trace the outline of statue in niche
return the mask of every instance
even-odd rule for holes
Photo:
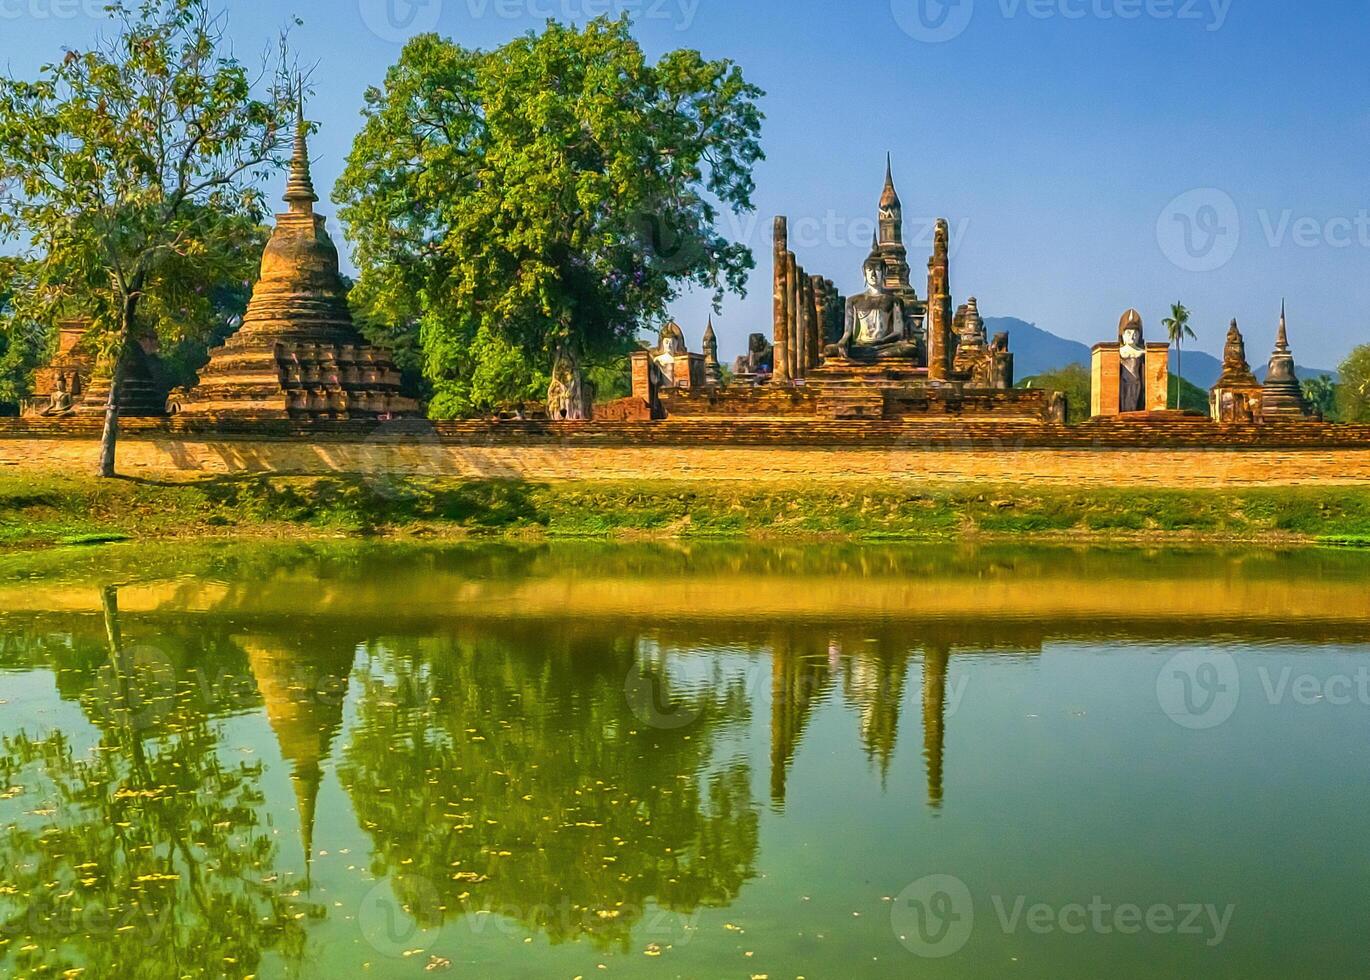
[[[591,416],[591,399],[588,385],[585,381],[576,357],[568,347],[562,345],[557,348],[547,400],[548,417],[555,421],[587,421]]]
[[[863,266],[866,288],[863,293],[852,297],[847,301],[844,333],[837,343],[825,349],[826,356],[855,360],[881,360],[900,357],[917,358],[918,344],[910,335],[908,315],[900,299],[888,289],[885,263],[878,251],[873,251]]]
[[[653,352],[653,363],[660,372],[665,387],[676,387],[682,375],[687,378],[690,371],[688,349],[682,329],[674,322],[670,322],[661,331],[658,348]]]
[[[66,374],[60,371],[57,375],[54,392],[49,396],[49,406],[41,412],[43,416],[51,417],[69,414],[74,409],[74,396],[69,386]]]
[[[1120,411],[1124,413],[1142,412],[1147,410],[1146,389],[1146,360],[1147,356],[1142,318],[1138,310],[1132,309],[1123,314],[1119,329],[1119,340],[1120,376],[1119,389]]]

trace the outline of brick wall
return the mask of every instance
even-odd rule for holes
[[[285,423],[217,427],[130,421],[120,445],[120,471],[135,476],[204,475],[254,472],[387,474],[543,480],[612,479],[1004,482],[1068,485],[1215,486],[1370,483],[1370,427],[1307,425],[1224,427],[1198,421],[1096,424],[1062,429],[1027,423],[945,423],[806,422],[800,425],[778,421],[631,423],[609,426],[569,423],[339,423],[304,427]],[[96,469],[99,424],[84,427],[0,419],[0,473],[34,469],[90,473]],[[1205,443],[1219,433],[1221,446]]]

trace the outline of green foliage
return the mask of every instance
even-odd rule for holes
[[[1176,374],[1171,374],[1169,380],[1168,400],[1166,404],[1175,406],[1179,409],[1206,415],[1210,413],[1210,402],[1208,393]]]
[[[80,300],[102,334],[101,350],[117,364],[127,343],[143,331],[158,330],[173,348],[210,319],[214,293],[205,284],[250,282],[252,249],[265,208],[259,185],[282,165],[295,97],[286,69],[284,38],[279,59],[262,66],[262,76],[275,81],[259,97],[256,75],[232,56],[226,37],[226,15],[210,9],[208,0],[143,0],[138,4],[113,3],[116,31],[88,51],[69,51],[60,61],[43,66],[36,81],[0,78],[0,182],[13,188],[0,199],[0,242],[20,242],[34,269],[33,288],[16,297],[16,316],[50,325],[59,306]],[[112,468],[112,435],[106,437]]]
[[[1341,421],[1338,404],[1340,387],[1328,374],[1302,381],[1302,388],[1305,399],[1320,412],[1326,421]]]
[[[751,211],[752,167],[761,157],[759,91],[728,61],[706,61],[697,51],[673,51],[652,65],[630,33],[628,22],[600,18],[579,29],[554,23],[489,52],[469,49],[433,35],[418,36],[407,45],[381,88],[366,92],[365,122],[335,193],[361,275],[353,300],[366,319],[401,338],[418,338],[436,417],[467,415],[543,399],[556,344],[567,341],[590,368],[628,353],[643,325],[664,318],[668,305],[686,285],[741,293],[754,262],[750,250],[721,236],[715,228],[722,211]]]
[[[1091,411],[1092,379],[1089,369],[1079,364],[1072,364],[1025,379],[1018,386],[1022,388],[1060,391],[1067,396],[1067,420],[1069,424],[1077,424],[1088,419]]]
[[[1339,368],[1340,382],[1337,388],[1337,412],[1340,421],[1358,423],[1370,422],[1370,345],[1362,345],[1353,350]]]
[[[0,257],[0,415],[17,411],[19,403],[29,392],[32,372],[41,361],[49,345],[49,332],[43,325],[16,314],[16,298],[27,286],[26,276],[27,264],[13,257]]]

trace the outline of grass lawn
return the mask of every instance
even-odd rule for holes
[[[1198,538],[1235,541],[1280,539],[1354,546],[1370,546],[1370,487],[1206,490],[1086,489],[1017,486],[806,484],[784,485],[642,482],[536,483],[439,479],[247,476],[171,483],[28,475],[0,476],[0,549],[113,541],[231,537],[354,536],[612,538],[721,538],[907,540],[979,537],[1158,540]]]

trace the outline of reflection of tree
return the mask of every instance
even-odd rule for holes
[[[425,926],[438,925],[447,914],[488,909],[546,933],[554,943],[586,936],[605,947],[625,943],[650,902],[679,913],[729,903],[754,872],[759,823],[750,793],[751,767],[741,758],[716,759],[712,744],[728,722],[725,692],[687,729],[654,730],[632,714],[623,683],[634,660],[632,639],[542,632],[429,643],[375,658],[362,680],[358,721],[340,773],[361,823],[374,836],[376,875],[391,874],[411,914]],[[416,893],[431,886],[442,901],[416,902]]]
[[[53,974],[83,968],[87,977],[177,977],[189,974],[252,975],[269,949],[298,960],[305,942],[301,919],[318,911],[295,901],[274,869],[276,846],[261,814],[260,763],[226,763],[221,756],[221,732],[194,698],[182,696],[132,658],[122,639],[115,590],[107,589],[103,596],[108,644],[108,694],[114,703],[94,719],[101,734],[93,751],[80,751],[63,731],[35,737],[23,731],[0,742],[0,822],[7,861],[0,897],[0,961],[21,974]],[[4,814],[5,808],[28,809],[27,813]],[[155,727],[144,725],[151,711],[156,717]]]

